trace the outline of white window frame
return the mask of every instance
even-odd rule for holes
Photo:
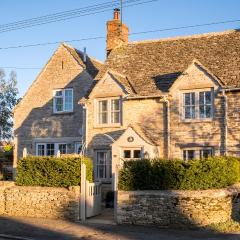
[[[111,151],[109,150],[96,150],[95,153],[95,162],[94,171],[95,179],[98,181],[106,182],[110,182],[112,179],[112,168]],[[99,175],[99,166],[104,164],[99,164],[98,161],[98,153],[104,153],[105,155],[105,175],[106,177],[101,178]]]
[[[80,147],[81,145],[81,151],[82,151],[82,143],[80,142],[75,142],[74,145],[74,150],[75,154],[79,154],[82,152],[79,153],[78,152],[78,147]]]
[[[133,160],[142,159],[143,157],[143,148],[141,147],[134,147],[130,148],[126,147],[125,149],[125,147],[121,149],[121,158],[125,160]],[[134,150],[139,150],[140,152],[140,158],[134,158]],[[125,150],[129,150],[130,152],[130,158],[124,158],[124,152]]]
[[[74,109],[73,102],[74,97],[73,92],[73,88],[66,88],[64,89],[55,89],[53,92],[53,111],[54,113],[58,113],[73,112],[73,107]],[[72,93],[72,108],[70,110],[66,110],[65,107],[65,98],[66,100],[65,93],[67,91],[71,91]],[[56,98],[62,98],[63,100],[63,110],[61,111],[57,111],[56,106]],[[62,91],[62,96],[60,97],[56,96],[56,94],[58,91]]]
[[[202,159],[203,157],[201,151],[207,150],[211,151],[211,156],[214,156],[214,148],[212,147],[196,147],[198,148],[194,147],[196,148],[186,148],[182,149],[182,159],[186,161],[190,160],[188,158],[188,157],[187,155],[185,160],[184,157],[184,151],[194,151],[194,159]],[[188,153],[187,154],[188,156]]]
[[[68,144],[64,142],[54,143],[50,142],[44,143],[40,142],[42,143],[36,143],[36,156],[47,156],[47,144],[54,144],[54,156],[56,156],[59,149],[59,145],[66,145],[66,155],[68,152]],[[39,145],[43,145],[44,147],[44,155],[38,155],[38,147]]]
[[[214,115],[214,89],[212,88],[202,88],[204,89],[184,90],[183,90],[180,92],[181,96],[181,102],[180,107],[181,111],[181,120],[185,122],[198,121],[209,121],[213,119]],[[202,104],[200,105],[199,100],[200,96],[199,98],[201,92],[211,92],[211,116],[207,118],[208,117],[200,117],[200,107]],[[195,118],[185,118],[185,94],[187,93],[194,93],[195,95]]]
[[[95,105],[94,103],[95,109],[95,127],[103,127],[116,126],[120,126],[122,123],[122,101],[121,97],[112,97],[110,98],[101,98],[95,99]],[[102,101],[107,101],[107,123],[100,123],[99,101],[100,102]],[[113,123],[112,116],[113,109],[112,108],[112,101],[114,100],[118,100],[119,102],[119,110],[113,111],[115,112],[119,112],[119,122],[117,123]]]

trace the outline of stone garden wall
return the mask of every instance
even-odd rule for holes
[[[77,220],[79,217],[80,187],[72,187],[68,189],[64,188],[40,187],[32,187],[10,186],[0,186],[0,215],[19,216],[31,217],[48,218],[56,219],[59,218],[63,219],[65,218],[73,220]]]
[[[117,222],[120,224],[153,225],[157,225],[161,227],[171,227],[178,226],[176,227],[193,226],[202,226],[214,223],[225,222],[232,218],[232,213],[234,206],[233,196],[236,195],[236,190],[227,190],[221,189],[219,190],[187,191],[180,190],[176,191],[119,191],[117,198]],[[240,203],[235,201],[235,205]]]

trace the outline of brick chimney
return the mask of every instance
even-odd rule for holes
[[[116,8],[115,10],[114,8],[114,15],[113,19],[107,22],[107,48],[106,46],[107,56],[108,56],[111,51],[112,50],[122,44],[128,42],[128,28],[125,24],[121,23],[120,16],[120,9]]]

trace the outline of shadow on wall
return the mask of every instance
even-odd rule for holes
[[[26,117],[22,121],[21,125],[16,128],[13,134],[18,137],[18,143],[17,154],[18,158],[22,156],[23,147],[27,147],[29,153],[32,154],[34,150],[34,138],[48,138],[71,137],[81,137],[80,130],[82,126],[82,108],[77,102],[83,97],[87,87],[91,84],[85,80],[87,75],[86,71],[83,71],[79,74],[66,85],[60,88],[74,88],[74,95],[73,93],[74,100],[74,111],[70,113],[58,114],[53,114],[53,97],[42,106],[37,108],[33,108]],[[36,94],[35,98],[31,101],[36,101],[42,99],[46,98],[47,100],[53,94],[54,86],[53,89],[45,89],[50,93],[44,94]],[[25,110],[20,105],[18,110],[19,112],[15,114],[15,118],[21,118]],[[77,91],[77,89],[82,89],[85,91]]]

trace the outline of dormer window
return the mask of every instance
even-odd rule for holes
[[[54,90],[54,94],[53,109],[54,113],[72,112],[73,110],[73,89],[67,88],[69,89],[64,89]]]
[[[185,92],[183,94],[183,110],[182,117],[183,115],[183,120],[204,119],[211,119],[213,116],[213,94],[212,90],[195,90],[197,91]]]
[[[100,125],[111,125],[120,124],[121,120],[121,102],[119,98],[112,98],[108,99],[104,99],[98,100],[96,105],[97,109],[97,124]]]

